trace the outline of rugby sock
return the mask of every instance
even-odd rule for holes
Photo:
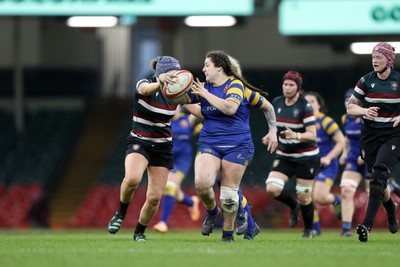
[[[351,222],[344,222],[343,220],[342,224],[342,228],[346,230],[351,230],[352,224]]]
[[[162,198],[162,202],[161,217],[161,221],[167,223],[170,217],[174,207],[175,203],[175,197],[170,195],[164,195]]]
[[[313,202],[308,203],[310,204],[305,205],[301,205],[301,210],[304,223],[304,228],[307,229],[312,229],[313,225],[313,220],[314,206]]]
[[[341,200],[339,195],[334,195],[334,201],[333,205],[335,206],[341,203]]]
[[[244,201],[243,198],[244,198],[242,194],[241,188],[239,187],[238,191],[239,199],[238,212],[236,213],[241,214],[244,212],[243,208],[244,206],[242,202]]]
[[[297,207],[298,203],[296,199],[284,189],[283,189],[281,194],[275,198],[275,199],[284,203],[290,207],[293,210]],[[310,227],[309,229],[311,229]]]
[[[228,235],[233,236],[233,232],[235,231],[231,230],[225,230],[224,228],[223,233],[223,235]]]
[[[247,221],[248,223],[248,229],[254,229],[255,227],[255,223],[252,217],[250,207],[248,202],[247,202],[245,207],[244,208],[245,212],[246,211],[248,215]]]
[[[367,228],[371,229],[373,225],[373,222],[375,218],[380,206],[382,202],[382,200],[378,198],[373,198],[369,197],[369,199],[366,214],[363,223]]]
[[[143,225],[138,222],[137,223],[134,233],[135,234],[144,233],[147,227],[148,226]]]
[[[126,215],[127,214],[127,210],[130,203],[124,203],[120,202],[119,213],[123,215]]]
[[[192,207],[194,203],[193,199],[188,195],[185,192],[183,195],[183,198],[181,202],[179,202],[190,207]]]
[[[392,213],[394,211],[395,207],[393,200],[390,197],[389,200],[386,202],[382,202],[383,205],[387,213]]]
[[[320,223],[318,211],[317,209],[314,209],[313,220],[313,228],[311,229],[315,230],[318,235],[321,233]]]
[[[206,209],[207,214],[212,215],[214,215],[218,213],[218,206],[216,205],[214,209],[210,210]]]

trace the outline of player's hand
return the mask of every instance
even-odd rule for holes
[[[206,93],[208,93],[207,89],[203,88],[205,87],[203,86],[198,78],[196,78],[196,79],[193,83],[194,86],[191,87],[192,91],[192,93],[199,95],[203,97],[204,97]]]
[[[270,131],[269,133],[262,138],[262,142],[266,147],[267,145],[267,151],[269,151],[271,153],[275,152],[276,149],[278,145],[278,141],[276,131]]]
[[[287,139],[297,139],[297,132],[295,132],[291,129],[286,126],[286,130],[282,131],[281,134]]]
[[[330,162],[331,164],[331,159],[328,157],[321,157],[320,162],[321,166],[324,167],[329,166]]]
[[[365,117],[366,116],[370,118],[373,118],[378,116],[379,108],[380,107],[370,107],[366,109]]]
[[[398,126],[400,123],[400,118],[396,119],[396,120],[393,124],[393,128]]]
[[[160,74],[158,78],[157,79],[163,83],[166,83],[167,82],[171,84],[175,84],[176,82],[176,80],[177,76],[170,72],[168,72],[166,73]]]

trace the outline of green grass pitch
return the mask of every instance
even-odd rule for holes
[[[276,267],[297,266],[339,267],[352,266],[375,267],[398,266],[400,262],[400,234],[391,234],[387,231],[381,230],[372,232],[367,243],[358,242],[357,236],[349,237],[339,237],[339,230],[324,231],[322,235],[313,239],[300,238],[300,229],[292,230],[277,230],[265,229],[252,241],[243,240],[243,236],[235,236],[235,243],[222,243],[221,238],[221,230],[217,229],[208,237],[201,236],[200,231],[171,231],[166,234],[160,234],[150,230],[146,231],[148,242],[134,242],[132,238],[132,230],[123,229],[117,235],[111,235],[105,230],[60,230],[56,231],[42,230],[28,230],[20,231],[2,229],[0,233],[0,267],[17,266],[42,267],[82,266],[89,267],[116,266],[139,266],[178,267],[183,266],[192,267],[199,266],[203,267],[242,266],[272,266]]]

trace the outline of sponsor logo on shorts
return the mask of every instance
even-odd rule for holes
[[[274,160],[273,165],[274,168],[278,166],[280,162],[279,160]]]
[[[140,145],[138,144],[134,144],[133,146],[132,144],[132,148],[135,152],[136,151],[140,149]]]
[[[237,155],[237,159],[244,159],[244,158],[241,153]]]

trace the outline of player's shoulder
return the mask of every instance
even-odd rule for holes
[[[364,75],[360,78],[360,82],[366,82],[372,80],[377,79],[377,76],[375,72],[373,71],[370,72]]]

